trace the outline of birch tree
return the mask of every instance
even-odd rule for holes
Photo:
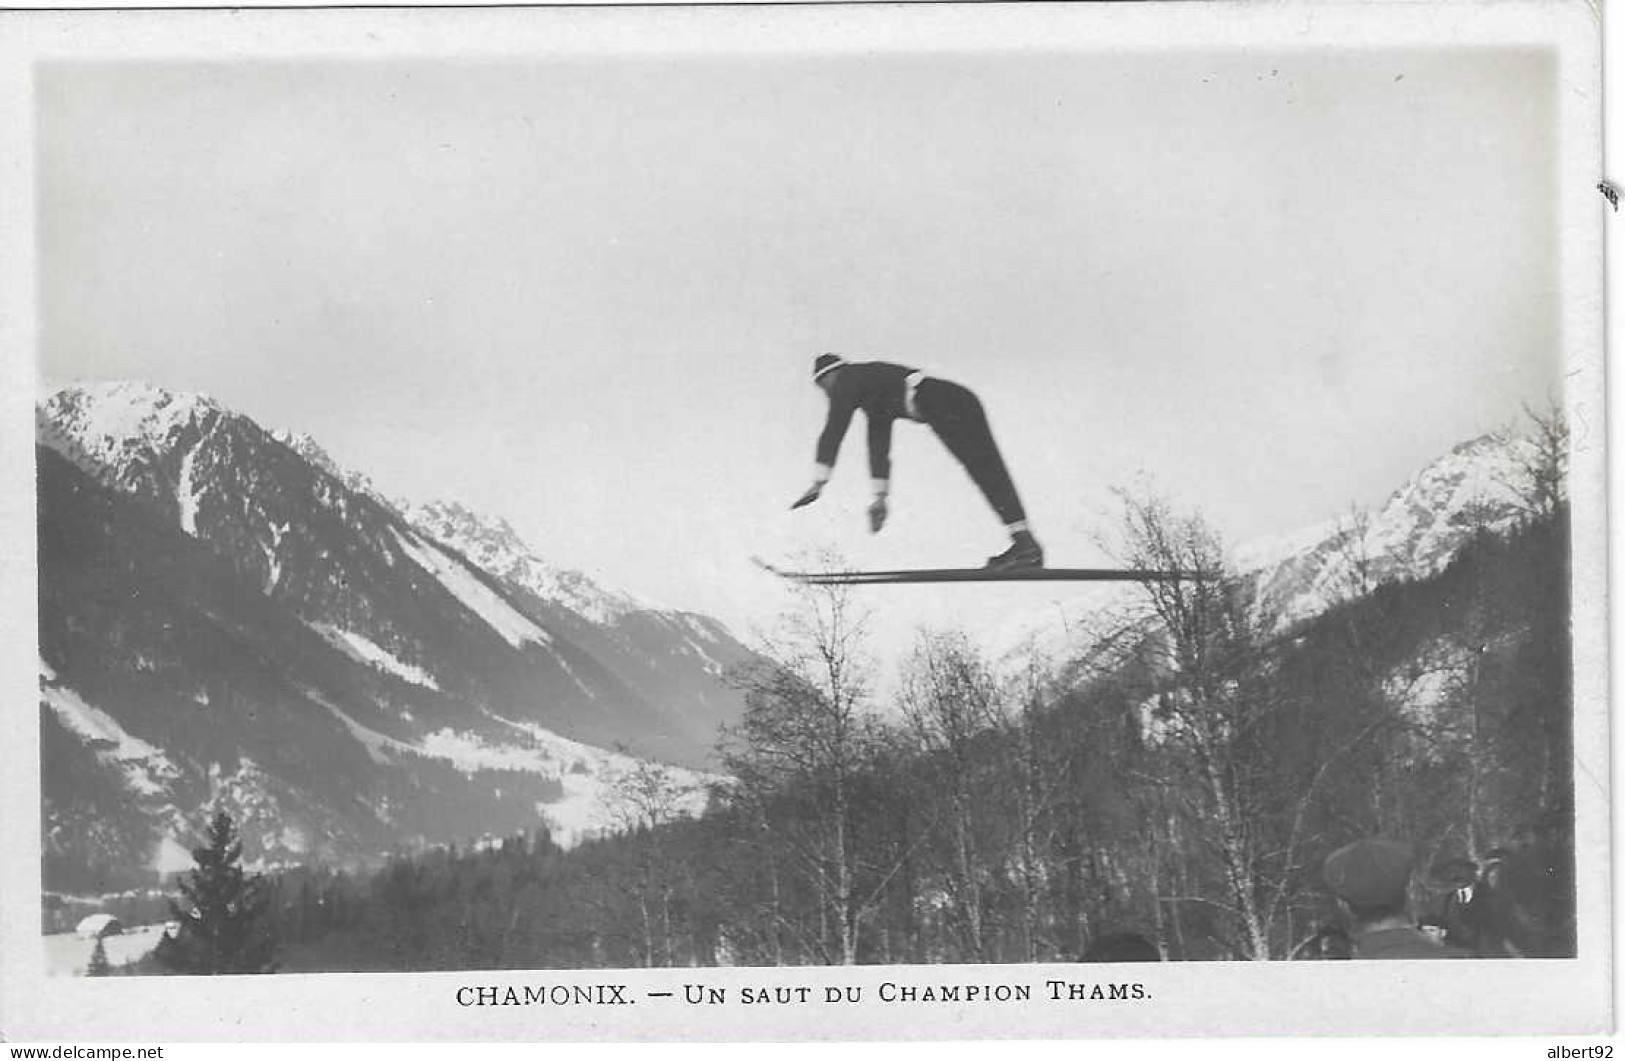
[[[857,962],[862,921],[879,896],[872,885],[860,878],[855,795],[861,775],[881,744],[881,731],[871,709],[873,663],[865,647],[867,616],[846,586],[802,587],[778,634],[765,645],[764,660],[736,676],[746,695],[743,721],[726,735],[724,763],[737,782],[734,798],[754,807],[813,897],[814,928],[798,927],[797,932],[826,963],[853,964]],[[781,912],[781,926],[792,927]]]

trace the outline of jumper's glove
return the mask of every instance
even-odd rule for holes
[[[885,524],[888,514],[888,508],[885,496],[877,496],[868,507],[868,516],[871,533],[878,533]]]
[[[790,506],[792,510],[801,508],[819,499],[823,487],[823,483],[815,482]]]

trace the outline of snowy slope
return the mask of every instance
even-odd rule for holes
[[[608,588],[583,573],[547,561],[503,519],[481,515],[456,502],[438,501],[419,505],[400,503],[401,513],[421,535],[444,544],[478,568],[496,576],[530,604],[533,613],[545,616],[550,624],[648,698],[662,702],[696,732],[711,734],[734,717],[738,706],[731,695],[720,695],[730,671],[752,655],[718,619],[674,608],[627,590]]]
[[[409,533],[404,534],[392,528],[391,533],[404,552],[426,570],[432,573],[449,592],[516,648],[523,648],[527,643],[550,644],[553,638],[533,621],[516,610],[510,603],[479,580],[465,563],[449,555],[432,542],[426,542]]]
[[[130,734],[108,713],[88,703],[76,692],[42,676],[40,683],[41,697],[66,728],[81,738],[102,762],[115,767],[122,775],[128,791],[137,796],[160,796],[168,793],[169,783],[179,776],[179,771],[160,748]]]
[[[1528,439],[1485,436],[1459,445],[1415,474],[1374,511],[1352,513],[1278,540],[1253,542],[1235,551],[1234,569],[1257,580],[1262,600],[1281,626],[1301,621],[1384,582],[1424,578],[1443,570],[1471,535],[1480,530],[1502,532],[1526,514]]]
[[[358,661],[369,664],[409,682],[433,689],[440,689],[432,675],[420,667],[403,661],[385,649],[359,634],[325,623],[311,624],[315,630],[336,647]]]
[[[504,522],[444,504],[416,507],[383,499],[365,476],[340,467],[312,438],[269,431],[209,399],[132,383],[70,387],[36,407],[41,533],[40,705],[45,736],[46,873],[59,886],[105,886],[174,862],[209,807],[224,806],[242,823],[249,858],[261,865],[309,859],[352,865],[403,844],[452,842],[550,823],[566,841],[603,827],[616,777],[642,758],[695,766],[709,758],[718,725],[738,718],[740,699],[720,678],[749,653],[709,617],[665,609],[548,563]],[[706,775],[671,767],[697,794]]]
[[[520,747],[489,743],[473,735],[443,729],[427,736],[420,746],[421,754],[445,759],[463,770],[504,769],[538,772],[562,781],[564,796],[536,807],[559,843],[568,847],[590,836],[617,829],[622,811],[616,789],[618,782],[639,764],[637,758],[573,741],[538,727],[520,724],[515,726],[527,739]],[[716,774],[670,767],[669,776],[682,793],[675,807],[677,814],[698,815],[705,807],[708,785],[720,779]]]
[[[748,655],[721,625],[704,617],[652,610],[653,605],[548,564],[518,541],[506,524],[446,505],[420,507],[415,521],[402,517],[407,503],[385,501],[365,476],[337,465],[315,440],[286,432],[271,432],[209,399],[132,384],[74,386],[51,397],[37,413],[40,441],[227,559],[263,594],[318,628],[325,624],[361,639],[412,670],[434,675],[444,689],[495,701],[504,714],[538,722],[579,740],[616,742],[694,763],[709,756],[718,724],[736,716],[740,701],[720,680],[723,669]],[[460,674],[463,688],[440,679]]]
[[[1374,510],[1342,514],[1300,529],[1243,543],[1230,552],[1231,571],[1254,582],[1261,613],[1280,629],[1303,621],[1385,582],[1423,578],[1441,571],[1477,530],[1504,531],[1525,515],[1532,442],[1528,438],[1485,436],[1460,444],[1416,473]],[[987,640],[994,658],[1016,661],[1034,649],[1056,660],[1068,660],[1106,631],[1117,629],[1143,610],[1143,591],[1134,585],[1090,586],[1050,608],[1014,616]]]
[[[403,503],[402,512],[410,524],[456,549],[480,568],[528,590],[543,600],[552,602],[593,622],[609,626],[638,611],[668,611],[660,604],[625,591],[605,588],[582,573],[547,562],[532,550],[505,519],[482,516],[455,501],[435,501],[419,504]]]
[[[44,419],[55,427],[40,440],[62,451],[76,443],[79,453],[69,455],[93,462],[96,470],[110,470],[115,481],[123,478],[153,452],[170,449],[184,432],[212,422],[222,413],[220,407],[209,398],[131,382],[83,384],[60,392],[46,401]]]

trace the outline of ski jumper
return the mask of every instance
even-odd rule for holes
[[[885,494],[889,489],[892,425],[895,420],[905,419],[927,424],[966,471],[1011,533],[1026,531],[1026,515],[1010,475],[994,439],[981,402],[972,391],[958,384],[929,376],[913,368],[885,362],[842,362],[830,385],[828,416],[817,443],[815,482],[828,481],[854,412],[861,408],[867,419],[870,470],[876,494]]]

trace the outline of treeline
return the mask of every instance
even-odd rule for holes
[[[810,590],[764,663],[740,675],[747,712],[721,748],[729,776],[699,819],[678,814],[685,794],[669,771],[644,764],[616,785],[622,831],[563,851],[542,830],[481,848],[401,855],[368,879],[305,870],[272,878],[268,914],[276,923],[282,970],[1074,961],[1105,937],[1136,932],[1169,959],[1259,959],[1292,957],[1336,916],[1317,874],[1327,852],[1364,835],[1405,837],[1424,853],[1411,898],[1424,917],[1461,883],[1437,872],[1448,863],[1490,864],[1523,852],[1540,868],[1491,954],[1574,954],[1568,519],[1560,498],[1537,506],[1511,534],[1477,533],[1446,571],[1425,581],[1367,586],[1356,562],[1342,602],[1308,622],[1283,628],[1248,581],[1225,570],[1221,546],[1202,523],[1143,497],[1127,501],[1126,563],[1204,576],[1144,586],[1140,607],[1059,669],[1036,660],[1013,677],[953,632],[921,635],[892,704],[876,695],[860,599],[838,586]]]

